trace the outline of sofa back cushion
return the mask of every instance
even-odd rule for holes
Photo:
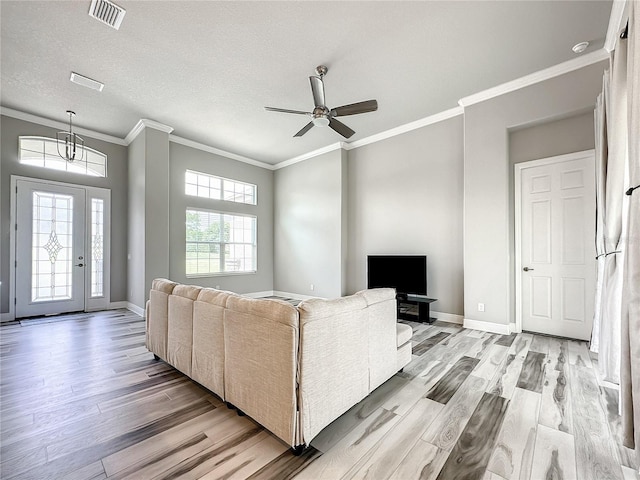
[[[168,313],[168,300],[169,296],[178,284],[166,279],[154,279],[152,283],[152,287],[150,291],[149,300],[147,308],[146,331],[146,342],[147,348],[161,358],[167,360]]]
[[[224,336],[223,324],[224,312],[228,297],[234,294],[210,288],[203,288],[199,293],[193,305],[193,329],[192,378],[218,395],[224,400],[225,396],[224,389]]]
[[[224,358],[225,400],[236,406],[290,445],[296,445],[298,437],[297,397],[296,393],[298,341],[299,336],[298,323],[298,311],[290,304],[283,301],[247,298],[233,295],[228,298],[224,315]]]
[[[308,444],[321,430],[367,395],[369,382],[368,367],[369,356],[368,343],[368,328],[366,320],[366,301],[360,296],[351,296],[331,300],[313,299],[303,301],[298,307],[300,315],[300,380],[299,391],[303,440]]]
[[[194,302],[197,298],[201,290],[201,287],[186,285],[177,285],[169,297],[169,316],[167,350],[167,361],[179,370],[191,377],[192,352],[193,344],[193,314]]]

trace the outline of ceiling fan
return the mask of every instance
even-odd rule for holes
[[[308,112],[271,107],[264,107],[268,111],[305,115],[311,116],[312,120],[293,136],[300,137],[310,130],[314,126],[328,126],[345,138],[349,138],[356,133],[343,123],[337,120],[336,117],[352,115],[376,111],[378,106],[376,100],[369,100],[346,105],[330,109],[326,106],[323,79],[329,69],[325,65],[320,65],[315,69],[317,76],[309,76],[315,107],[312,112]]]

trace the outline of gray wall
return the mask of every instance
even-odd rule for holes
[[[170,278],[175,281],[213,287],[218,286],[223,289],[241,293],[260,292],[273,290],[274,255],[273,214],[273,171],[233,160],[176,143],[170,142],[169,146],[170,158],[170,229],[169,260]],[[236,274],[207,277],[187,278],[185,272],[185,212],[188,207],[202,208],[225,212],[253,215],[257,217],[258,264],[256,274]],[[258,206],[254,206],[190,196],[185,195],[184,179],[188,169],[257,185]]]
[[[298,294],[334,298],[343,295],[346,287],[343,283],[346,257],[345,253],[347,232],[344,226],[346,222],[346,155],[339,149],[275,171],[274,180],[275,188],[274,227],[275,249],[274,290]],[[312,283],[315,290],[309,289]]]
[[[145,226],[145,304],[136,304],[144,308],[153,278],[165,278],[170,275],[169,260],[169,233],[170,229],[169,194],[170,175],[169,170],[169,135],[165,132],[150,128],[145,128],[145,159],[146,163],[145,172]]]
[[[512,129],[582,113],[594,106],[596,97],[601,90],[602,75],[607,62],[601,62],[465,108],[464,231],[464,286],[465,318],[502,324],[514,322],[515,301],[513,287],[513,258],[511,254],[512,231],[514,227],[510,212],[511,207],[510,184],[512,165],[509,159],[508,132]],[[485,303],[485,312],[478,312],[477,303]]]
[[[509,132],[509,160],[512,165],[518,163],[581,151],[593,149],[595,145],[594,128],[594,116],[593,107],[583,113],[526,127],[520,127]],[[513,167],[510,171],[513,175]]]
[[[147,288],[145,282],[145,255],[146,223],[145,195],[146,177],[145,173],[146,135],[146,128],[130,143],[128,150],[128,178],[129,186],[128,207],[129,211],[128,232],[128,294],[127,298],[129,302],[142,308],[145,302]]]
[[[0,199],[0,278],[2,282],[0,301],[0,312],[5,313],[9,312],[9,293],[10,271],[9,267],[10,249],[10,184],[12,175],[111,189],[111,279],[110,284],[111,302],[127,301],[127,263],[126,259],[128,210],[127,205],[128,185],[127,162],[127,147],[83,136],[87,146],[107,154],[107,178],[87,176],[18,164],[18,136],[23,135],[35,135],[55,138],[57,129],[5,116],[1,116]]]
[[[463,120],[462,115],[382,141],[349,151],[349,240],[348,293],[366,288],[366,258],[368,254],[426,254],[428,258],[428,295],[439,300],[431,308],[436,311],[458,315],[463,315],[463,265],[462,261],[463,191]]]

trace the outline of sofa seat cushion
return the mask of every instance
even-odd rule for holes
[[[413,332],[411,326],[401,323],[396,323],[396,331],[397,347],[400,347],[406,343],[411,339]]]

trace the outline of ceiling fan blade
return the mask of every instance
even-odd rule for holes
[[[356,133],[347,126],[341,122],[337,120],[332,118],[330,120],[329,127],[347,139]]]
[[[279,112],[284,113],[299,114],[308,115],[312,115],[312,113],[310,112],[306,112],[302,111],[285,109],[273,107],[263,107],[268,111]]]
[[[300,137],[310,130],[314,125],[313,122],[310,122],[306,125],[299,131],[293,136],[295,137]]]
[[[351,115],[376,111],[378,107],[377,100],[369,100],[367,101],[359,102],[355,103],[334,108],[330,111],[331,116],[335,117]]]
[[[325,97],[323,81],[321,77],[317,76],[309,76],[315,107],[325,107]]]

